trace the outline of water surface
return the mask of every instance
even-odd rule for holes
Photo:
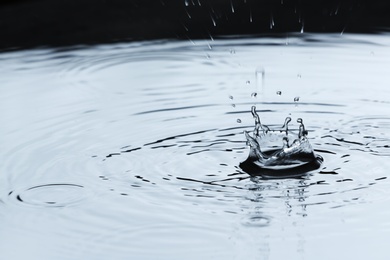
[[[390,39],[388,35],[303,35],[280,38],[203,40],[199,41],[157,41],[65,49],[42,49],[0,54],[0,250],[4,259],[243,259],[328,259],[334,256],[343,257],[387,259],[386,244],[390,238],[389,181],[390,132],[389,97]],[[253,131],[254,123],[250,110],[254,104],[264,124],[279,128],[287,116],[293,118],[290,129],[298,132],[297,118],[303,118],[310,142],[316,154],[325,158],[319,169],[298,178],[267,179],[249,176],[238,165],[247,158],[249,151],[243,131]],[[283,144],[279,136],[274,136],[275,145]]]

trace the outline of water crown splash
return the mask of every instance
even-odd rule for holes
[[[262,124],[259,116],[256,111],[256,107],[252,106],[251,112],[255,120],[255,127],[252,136],[246,131],[244,132],[250,149],[249,156],[244,162],[240,163],[240,167],[246,172],[251,175],[269,177],[278,177],[282,178],[300,176],[308,172],[319,168],[324,159],[320,156],[315,154],[307,137],[308,132],[306,130],[302,119],[298,117],[297,121],[299,124],[299,132],[290,145],[289,136],[293,137],[289,131],[288,126],[291,121],[290,117],[286,118],[281,130],[272,130],[267,126]],[[267,150],[261,148],[266,146],[276,136],[277,140],[283,139],[283,143],[282,147],[275,148],[275,146]]]

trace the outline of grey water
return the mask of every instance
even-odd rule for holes
[[[390,255],[387,246],[390,239],[390,87],[390,38],[389,34],[369,35],[298,34],[275,38],[233,38],[185,41],[154,41],[92,46],[79,46],[69,49],[44,48],[0,54],[0,245],[1,259],[95,259],[342,259],[346,257],[357,259],[388,259]],[[288,126],[293,133],[299,131],[298,117],[303,119],[311,147],[324,160],[319,168],[299,177],[272,179],[249,175],[238,166],[248,157],[249,149],[244,132],[253,130],[255,123],[251,113],[254,105],[263,123],[274,129],[281,126],[286,116],[293,119]],[[277,134],[270,136],[271,144],[283,145],[283,136]]]

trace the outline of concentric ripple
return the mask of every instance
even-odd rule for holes
[[[173,259],[240,259],[245,255],[247,259],[255,259],[271,250],[274,259],[293,258],[314,259],[312,251],[329,250],[355,238],[353,246],[377,248],[376,238],[388,242],[390,213],[388,209],[390,185],[388,173],[390,152],[389,83],[390,53],[386,36],[366,40],[356,40],[356,36],[326,36],[302,35],[285,38],[233,39],[206,41],[161,41],[74,48],[69,50],[53,50],[47,49],[1,54],[0,61],[0,191],[0,250],[4,259],[148,259],[152,258]],[[324,159],[322,165],[306,174],[276,178],[249,174],[239,167],[250,151],[244,131],[253,131],[252,105],[256,107],[261,118],[271,129],[279,129],[284,118],[294,118],[288,129],[298,137],[301,124],[295,120],[301,118],[304,122],[312,152]],[[283,135],[276,130],[270,134],[269,151],[283,143]],[[291,245],[292,250],[276,250],[287,241],[296,241],[300,248]]]
[[[44,207],[64,207],[72,205],[77,203],[83,200],[86,196],[86,192],[83,186],[75,184],[56,183],[54,184],[45,184],[31,187],[21,191],[11,191],[9,195],[18,201],[22,203],[31,204],[29,205]]]

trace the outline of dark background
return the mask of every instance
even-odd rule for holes
[[[390,1],[378,0],[348,0],[344,1],[328,0],[324,1],[316,0],[137,0],[21,0],[17,1],[3,0],[0,4],[0,51],[46,46],[66,46],[82,44],[90,44],[166,38],[175,39],[188,39],[217,37],[222,35],[275,34],[290,32],[300,32],[303,26],[305,32],[344,32],[375,33],[388,30],[390,26]]]

